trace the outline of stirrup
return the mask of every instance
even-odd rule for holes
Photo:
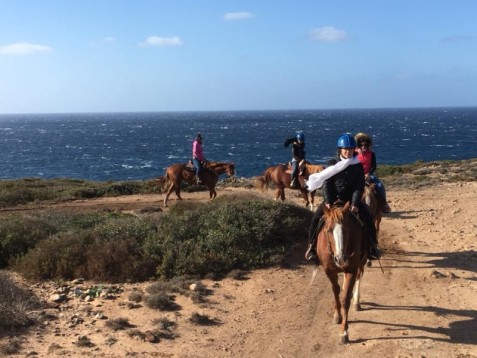
[[[319,263],[318,258],[316,254],[313,249],[313,245],[311,243],[305,253],[305,260],[309,262],[314,261],[314,260],[318,263]]]
[[[375,247],[370,250],[368,257],[371,260],[376,260],[380,259],[382,255],[380,250],[379,247]]]

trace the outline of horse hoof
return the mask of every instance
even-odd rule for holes
[[[341,344],[348,344],[349,342],[349,338],[347,334],[345,334],[341,336]]]
[[[341,324],[341,317],[339,315],[335,314],[334,313],[333,319],[333,323],[337,324]]]

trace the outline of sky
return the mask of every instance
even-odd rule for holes
[[[46,113],[258,110],[477,106],[477,0],[209,0],[0,0],[0,113]]]

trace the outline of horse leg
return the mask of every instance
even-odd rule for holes
[[[351,300],[353,293],[353,289],[356,279],[356,274],[350,273],[346,273],[344,276],[343,290],[343,294],[341,300],[341,313],[343,318],[341,323],[340,330],[341,343],[345,344],[349,343],[348,326],[348,314]]]
[[[211,201],[215,198],[217,194],[214,188],[213,187],[209,187],[209,201]]]
[[[305,201],[305,205],[308,207],[310,204],[310,203],[308,199],[308,193],[307,191],[303,189],[302,191],[301,189],[302,196]]]
[[[285,199],[285,193],[284,186],[280,184],[277,185],[277,190],[275,198],[275,200],[278,200],[279,197],[283,202]]]
[[[353,306],[354,311],[361,311],[360,298],[360,287],[363,274],[363,272],[362,272],[360,273],[359,273],[355,283],[352,300]]]
[[[171,185],[168,190],[164,199],[164,207],[167,207],[167,203],[168,199],[175,187],[175,186],[172,182]]]
[[[341,303],[339,297],[340,291],[340,287],[338,283],[338,275],[337,273],[333,271],[327,270],[325,272],[331,284],[333,293],[334,295],[334,308],[333,323],[340,324],[342,320],[341,309]]]

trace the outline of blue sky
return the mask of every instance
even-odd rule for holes
[[[289,0],[258,0],[252,1],[208,0],[0,0],[0,113],[125,112],[146,111],[242,110],[477,106],[477,1],[473,0]]]

